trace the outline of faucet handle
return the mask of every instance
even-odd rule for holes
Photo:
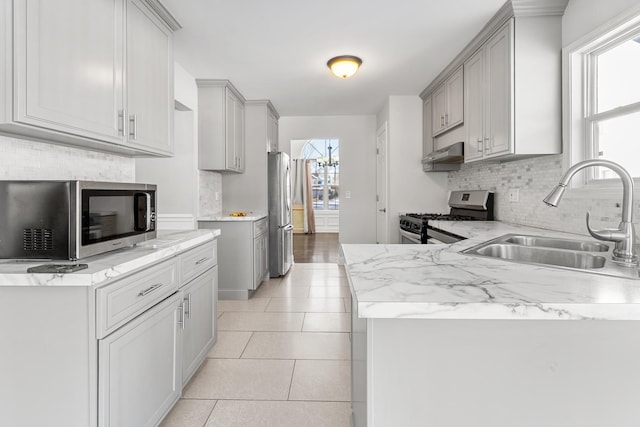
[[[600,230],[596,230],[592,228],[589,223],[590,216],[588,211],[586,214],[586,226],[588,231],[591,236],[599,240],[616,242],[624,240],[627,236],[623,231],[619,229],[615,229],[607,228]]]

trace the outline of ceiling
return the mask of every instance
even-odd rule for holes
[[[478,32],[503,4],[503,0],[260,0],[162,0],[183,27],[174,34],[174,59],[196,78],[229,79],[247,99],[270,99],[281,116],[305,116],[375,114],[389,95],[418,95]],[[362,57],[363,65],[355,76],[345,80],[333,76],[326,65],[328,59],[344,54]]]

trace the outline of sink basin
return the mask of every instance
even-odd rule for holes
[[[460,254],[491,258],[526,264],[532,264],[596,274],[636,280],[640,279],[640,268],[630,268],[616,264],[611,258],[612,244],[594,241],[557,238],[542,236],[514,234],[507,234],[464,250]]]
[[[532,246],[525,246],[517,244],[507,243],[492,243],[476,249],[475,253],[479,255],[529,263],[544,264],[580,269],[594,269],[603,268],[607,259],[602,256],[589,254],[584,252],[561,249]]]
[[[561,249],[590,252],[606,252],[610,249],[607,244],[591,241],[586,241],[565,239],[541,237],[537,236],[519,235],[511,235],[511,237],[507,237],[502,241],[505,243],[510,243],[518,245]]]

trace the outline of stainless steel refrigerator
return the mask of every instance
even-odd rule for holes
[[[271,277],[278,277],[286,274],[292,265],[293,259],[293,234],[291,194],[290,163],[287,153],[277,152],[268,154],[268,203],[269,225],[269,269]]]

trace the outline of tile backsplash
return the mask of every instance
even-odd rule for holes
[[[69,180],[73,179],[97,181],[126,182],[135,182],[135,162],[133,158],[63,146],[8,137],[0,136],[0,179],[5,180]]]
[[[495,215],[497,220],[536,227],[582,234],[587,234],[585,223],[585,212],[590,212],[592,225],[596,228],[617,227],[621,219],[622,183],[619,184],[619,191],[609,192],[597,197],[586,197],[579,192],[568,189],[558,208],[550,208],[541,201],[559,181],[563,173],[562,165],[563,159],[562,154],[501,163],[496,162],[464,164],[460,170],[448,173],[448,190],[483,189],[495,191]],[[635,193],[634,210],[634,222],[638,228],[640,198]],[[519,202],[509,202],[509,189],[519,189]]]
[[[199,200],[198,209],[198,216],[214,216],[221,215],[222,209],[222,175],[219,173],[200,170],[198,172],[198,196]],[[215,196],[216,192],[218,193],[218,201]]]

